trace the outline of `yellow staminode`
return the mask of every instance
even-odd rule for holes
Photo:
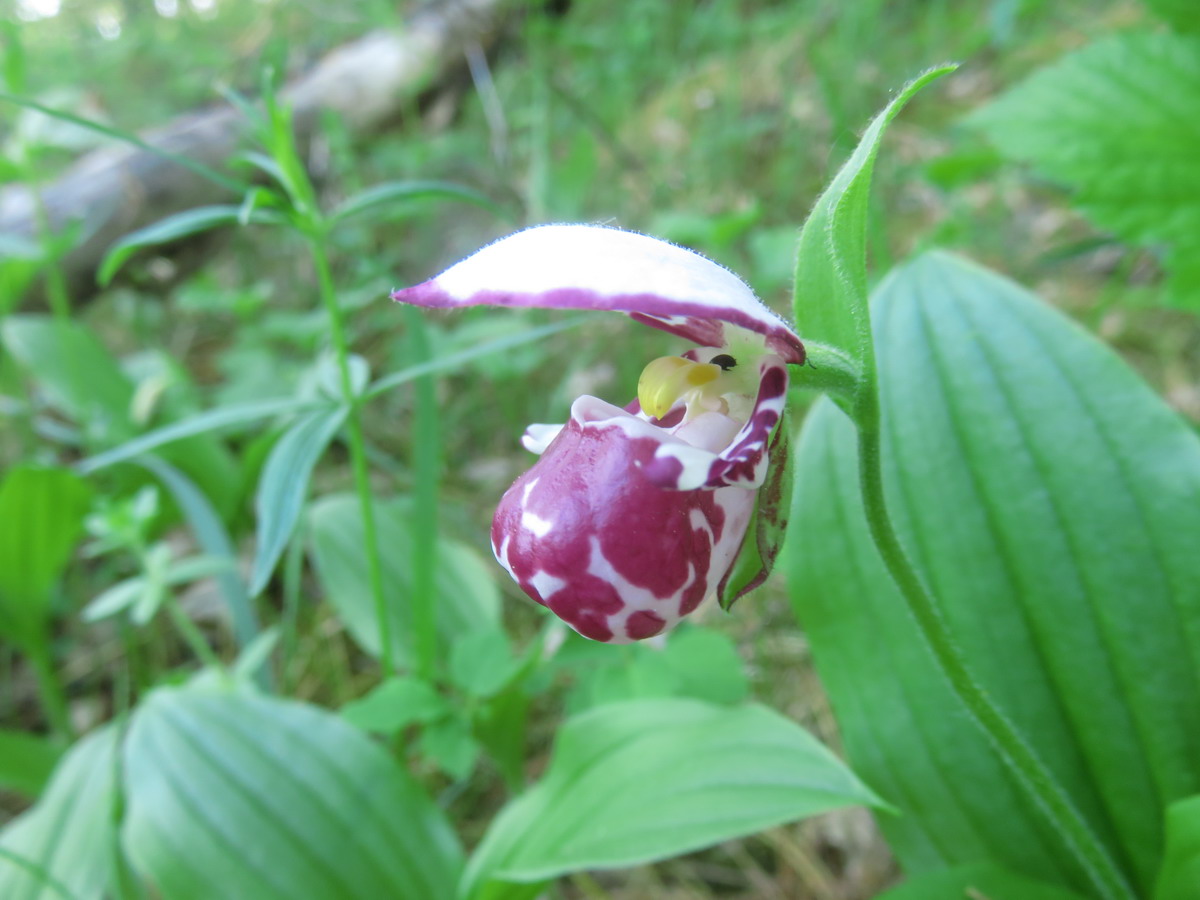
[[[662,418],[680,398],[718,379],[722,372],[721,366],[694,362],[675,355],[655,359],[645,367],[638,381],[638,400],[643,411],[656,418]]]

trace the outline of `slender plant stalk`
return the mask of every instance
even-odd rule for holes
[[[65,692],[51,656],[49,637],[44,630],[28,643],[27,653],[34,670],[42,705],[54,733],[61,741],[68,742],[74,737]]]
[[[381,667],[385,678],[394,675],[390,618],[383,587],[383,579],[365,444],[361,423],[362,398],[354,391],[349,365],[349,354],[341,309],[337,301],[328,260],[322,241],[323,235],[319,232],[309,235],[308,242],[318,279],[320,294],[329,318],[331,336],[339,373],[340,386],[344,400],[349,407],[347,427],[353,474],[363,523],[368,575],[379,635]]]
[[[1058,831],[1105,900],[1133,900],[1135,895],[1119,868],[1041,758],[994,701],[971,670],[938,605],[917,574],[898,537],[887,508],[882,468],[880,407],[873,365],[868,364],[868,371],[859,388],[854,409],[857,426],[860,482],[869,530],[882,559],[900,591],[944,678],[977,726],[981,728],[1007,766]]]
[[[434,379],[427,375],[416,379],[414,385],[414,405],[413,442],[414,504],[411,565],[412,581],[411,609],[417,674],[428,682],[434,680],[437,648],[435,589],[437,554],[440,439]],[[429,359],[428,339],[421,311],[409,306],[406,312],[413,363],[420,365]]]
[[[164,605],[173,624],[195,655],[207,666],[219,671],[224,669],[223,663],[209,644],[204,635],[182,608],[174,594],[168,591],[167,595],[164,600]]]
[[[61,266],[61,254],[56,250],[46,261],[44,272],[45,287],[48,301],[55,319],[60,322],[67,322],[71,319],[69,294]],[[52,244],[54,237],[40,190],[35,189],[33,193],[35,205],[35,219],[40,241],[44,249],[48,249]]]
[[[303,555],[302,544],[298,541],[292,541],[284,558],[283,577],[283,606],[280,624],[281,633],[279,658],[280,662],[279,668],[282,684],[281,688],[285,696],[293,694],[295,686],[292,674],[293,662],[296,655]]]

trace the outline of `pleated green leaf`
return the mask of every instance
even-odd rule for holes
[[[463,855],[448,821],[410,776],[383,749],[338,716],[310,706],[219,686],[159,689],[147,698],[134,716],[123,754],[128,806],[122,839],[134,866],[169,900],[232,897],[320,900],[427,900],[452,896]]]
[[[1109,349],[1017,286],[958,258],[930,253],[899,269],[880,287],[873,312],[881,368],[886,492],[900,536],[981,681],[1054,772],[1103,842],[1144,892],[1153,882],[1163,847],[1162,811],[1166,804],[1200,788],[1200,702],[1196,666],[1200,650],[1200,441]],[[853,427],[832,403],[822,402],[801,432],[790,550],[793,601],[834,705],[854,768],[907,813],[880,823],[910,874],[988,858],[1029,877],[1082,889],[1087,883],[1027,802],[939,677],[867,534],[858,487]]]
[[[114,822],[117,729],[108,726],[80,741],[63,757],[38,804],[0,830],[0,896],[8,900],[98,900],[109,895],[117,844]]]
[[[573,718],[559,731],[550,768],[535,787],[505,807],[492,824],[473,857],[459,897],[509,897],[502,886],[487,887],[488,878],[511,882],[537,882],[582,869],[623,867],[666,858],[833,809],[859,804],[884,805],[827,749],[797,724],[762,706],[723,707],[689,699],[675,698],[608,703]]]

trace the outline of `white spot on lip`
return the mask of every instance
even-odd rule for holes
[[[539,538],[543,538],[552,530],[553,524],[551,521],[544,519],[529,511],[523,511],[521,518],[521,525]]]
[[[542,518],[538,516],[527,508],[531,494],[536,487],[540,479],[535,478],[523,487],[521,502],[522,511],[521,520],[521,525],[539,538],[545,537],[553,527],[553,522]]]
[[[552,595],[567,585],[566,581],[550,574],[544,571],[539,571],[529,578],[529,583],[538,593],[544,600],[548,600]]]

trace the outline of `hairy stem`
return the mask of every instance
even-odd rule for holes
[[[320,294],[329,319],[331,339],[338,367],[340,386],[344,400],[349,407],[347,430],[354,481],[363,523],[368,575],[379,635],[381,667],[385,678],[394,674],[390,618],[383,587],[383,579],[365,444],[361,423],[362,398],[355,393],[349,366],[349,354],[341,309],[337,301],[328,260],[322,243],[323,235],[318,232],[309,237],[308,243],[318,278]]]
[[[984,733],[1024,790],[1051,822],[1105,900],[1134,900],[1134,893],[1115,862],[1041,758],[1001,710],[971,670],[938,605],[918,575],[900,541],[887,508],[882,468],[880,408],[874,372],[870,372],[860,386],[854,409],[857,426],[860,482],[868,525],[875,544],[935,660],[938,668],[973,721]]]
[[[207,666],[219,671],[224,669],[223,663],[209,644],[204,635],[183,609],[176,597],[168,591],[164,604],[172,623],[194,654]]]

